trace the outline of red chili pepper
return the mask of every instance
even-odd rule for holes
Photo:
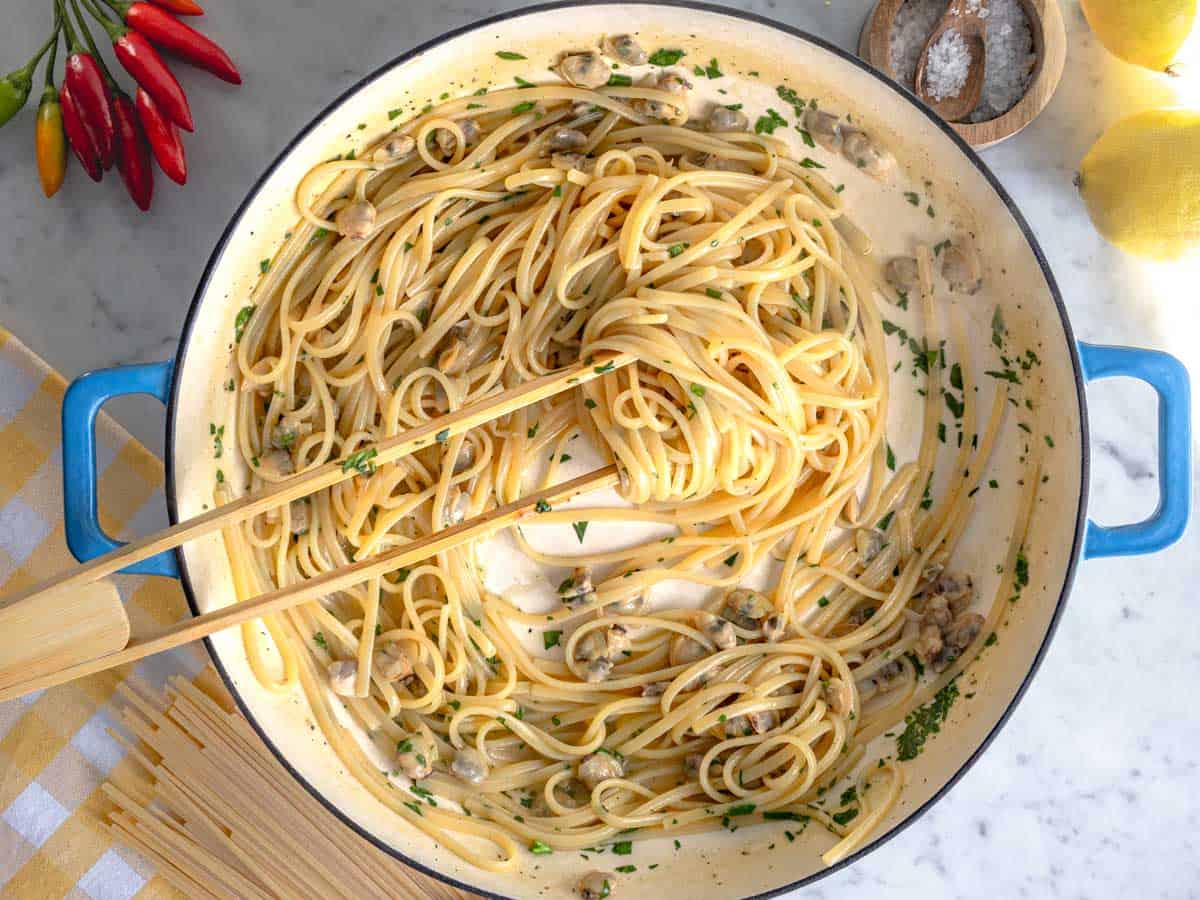
[[[159,54],[146,38],[140,33],[101,19],[113,40],[114,52],[121,64],[153,98],[161,110],[178,126],[190,132],[194,130],[193,120],[185,93],[175,77]]]
[[[80,42],[68,15],[63,9],[61,17],[69,53],[65,64],[64,87],[70,95],[77,115],[91,138],[91,143],[103,168],[110,168],[113,161],[114,124],[112,118],[109,93],[101,66]]]
[[[155,158],[159,166],[169,178],[181,185],[185,184],[187,176],[185,152],[177,127],[158,109],[153,99],[143,88],[139,87],[136,92],[136,108],[138,117],[147,136]]]
[[[153,173],[148,142],[138,121],[133,102],[121,91],[114,96],[114,116],[116,121],[118,148],[118,169],[132,199],[139,209],[146,211],[150,208],[153,192]]]
[[[169,10],[177,15],[185,15],[196,16],[203,15],[204,11],[199,5],[191,0],[153,0],[154,3]]]
[[[140,32],[146,37],[192,64],[206,70],[227,82],[241,85],[242,79],[235,65],[222,48],[213,41],[160,8],[145,2],[129,2],[125,0],[106,0],[121,16],[126,25]]]
[[[96,149],[102,166],[106,169],[110,168],[114,159],[113,152],[114,124],[112,118],[109,93],[101,71],[94,58],[89,53],[73,53],[67,58],[64,83],[71,95],[85,127],[92,138],[92,144]]]
[[[59,96],[62,111],[64,128],[68,142],[74,154],[90,178],[98,183],[102,177],[102,169],[97,151],[92,142],[92,138],[76,108],[75,103],[65,83],[60,89]]]

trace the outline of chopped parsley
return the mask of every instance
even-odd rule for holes
[[[788,123],[777,111],[772,108],[768,108],[767,114],[758,118],[755,124],[755,134],[772,134],[778,127],[782,126],[786,127]]]
[[[856,817],[859,813],[859,808],[850,808],[834,814],[831,817],[834,822],[840,825],[845,825]]]
[[[561,631],[557,630],[543,631],[543,641],[544,649],[548,650],[559,645],[561,636]]]
[[[267,258],[260,261],[260,273],[265,274],[269,271],[271,264],[271,260]]]
[[[920,206],[920,199],[918,194],[914,192],[905,192],[904,196],[909,203],[914,206]]]
[[[446,443],[449,437],[449,429],[444,429],[438,432],[435,436],[436,442],[441,443]]]
[[[377,455],[377,450],[373,448],[366,448],[355,453],[343,460],[341,468],[344,473],[354,470],[363,475],[372,475],[375,471],[375,465],[371,462]]]
[[[674,65],[685,55],[685,51],[680,49],[666,48],[660,48],[648,57],[648,62],[652,65],[664,67]]]
[[[800,161],[800,166],[804,168],[817,169],[825,169],[824,165],[807,156]]]
[[[992,344],[998,348],[1003,348],[1004,338],[1007,333],[1001,309],[998,305],[995,309],[991,322],[992,336]]]
[[[539,513],[545,513],[551,511],[551,505],[543,497],[535,503],[535,511]]]
[[[681,242],[671,245],[668,249],[668,253],[671,258],[675,258],[684,252],[691,244]]]
[[[323,649],[328,649],[327,641],[323,633],[319,631],[313,635],[313,640],[315,644]]]
[[[1021,384],[1020,379],[1015,371],[1008,369],[1000,371],[992,370],[984,372],[987,376],[1006,381],[1015,384]]]
[[[437,807],[437,803],[433,794],[429,790],[414,783],[409,788],[411,793],[425,800],[429,805]]]
[[[630,855],[632,852],[632,841],[627,840],[617,842],[612,845],[612,852],[616,855]]]
[[[509,60],[524,60],[528,58],[522,54],[512,51],[502,50],[500,51],[496,51],[496,56],[502,59]]]
[[[736,563],[739,553],[735,552],[730,556],[724,559],[723,563],[728,567],[732,567]]]
[[[586,521],[580,521],[572,523],[572,527],[580,544],[583,542],[589,523]]]
[[[914,759],[920,754],[928,737],[939,732],[949,713],[951,707],[959,693],[956,681],[952,681],[939,691],[931,702],[911,712],[905,719],[906,726],[904,731],[897,739],[897,755],[900,762]]]
[[[943,396],[947,406],[956,419],[961,419],[963,415],[965,406],[964,402],[955,397],[947,391]]]
[[[706,390],[705,386],[693,383],[690,386],[691,393],[698,397],[701,397],[705,396]]]
[[[249,321],[256,307],[253,305],[248,305],[241,308],[238,312],[235,318],[235,342],[239,342],[242,338],[245,328]]]
[[[548,855],[553,852],[551,847],[540,840],[535,839],[531,843],[529,847],[531,853],[538,855]]]
[[[615,73],[610,76],[606,86],[615,87],[625,87],[632,86],[632,80],[631,76]]]
[[[762,818],[767,821],[794,821],[806,824],[809,820],[809,816],[786,810],[775,810],[773,811],[767,811],[762,814]]]
[[[756,808],[755,803],[746,803],[733,806],[727,809],[725,814],[729,816],[740,816],[752,814]]]
[[[512,114],[521,114],[532,110],[536,104],[532,101],[526,101],[516,104],[512,109]]]
[[[1029,584],[1029,563],[1023,549],[1018,552],[1015,563],[1014,571],[1015,583],[1018,588],[1022,589]]]
[[[799,118],[805,113],[806,101],[802,98],[800,98],[794,89],[780,84],[776,89],[777,96],[784,102],[792,106],[795,115]]]
[[[706,289],[706,293],[710,298],[717,299],[721,299],[723,295],[720,290],[711,287]]]

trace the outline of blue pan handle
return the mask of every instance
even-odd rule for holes
[[[132,394],[150,394],[166,404],[173,372],[173,361],[120,367],[83,374],[70,385],[64,397],[62,416],[65,526],[67,543],[72,553],[81,563],[116,549],[124,544],[106,535],[98,521],[96,452],[94,427],[97,414],[105,402],[115,397]],[[155,556],[131,565],[121,571],[126,573],[180,577],[174,551],[165,551]]]
[[[1183,364],[1175,358],[1162,352],[1111,346],[1092,345],[1080,342],[1079,350],[1086,382],[1121,376],[1134,378],[1149,384],[1158,394],[1159,504],[1154,513],[1143,522],[1115,527],[1104,527],[1089,519],[1083,557],[1092,558],[1146,554],[1166,548],[1181,537],[1189,520],[1191,492],[1191,408],[1189,376]]]

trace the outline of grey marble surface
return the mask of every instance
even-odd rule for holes
[[[1194,586],[1200,573],[1200,541],[1193,527],[1181,544],[1155,557],[1083,564],[1057,638],[1026,698],[985,756],[935,809],[880,851],[803,893],[807,897],[1200,897],[1200,631]],[[69,377],[98,366],[163,359],[173,353],[188,303],[212,245],[251,183],[284,144],[323,105],[366,72],[422,40],[520,4],[462,0],[415,3],[392,0],[275,0],[250,4],[211,0],[204,27],[231,50],[247,79],[239,91],[179,66],[200,133],[187,143],[192,183],[185,191],[159,182],[153,215],[138,215],[115,177],[94,188],[75,167],[63,192],[51,203],[40,198],[32,156],[32,115],[0,133],[0,322]],[[984,155],[1032,222],[1060,282],[1080,339],[1169,349],[1200,373],[1195,296],[1200,267],[1145,267],[1119,254],[1094,235],[1070,179],[1091,141],[1121,112],[1200,97],[1197,83],[1171,84],[1125,66],[1103,52],[1088,31],[1075,0],[1063,0],[1070,44],[1067,75],[1051,106],[1025,133]],[[1156,501],[1153,395],[1144,387],[1113,382],[1090,392],[1093,436],[1092,514],[1105,523],[1133,521],[1152,511]],[[805,28],[851,48],[872,0],[767,0],[732,4]],[[41,39],[49,3],[22,3],[0,33],[0,58],[13,64]],[[149,446],[161,448],[162,415],[150,399],[115,404],[116,415]]]

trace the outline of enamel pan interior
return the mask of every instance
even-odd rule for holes
[[[878,185],[842,161],[803,147],[792,127],[777,131],[796,141],[797,153],[820,157],[833,183],[844,182],[850,214],[873,235],[880,258],[972,232],[983,253],[986,285],[981,294],[957,300],[969,338],[971,366],[985,407],[997,385],[983,371],[998,368],[991,325],[995,307],[1001,305],[1012,351],[1032,350],[1041,362],[1024,375],[987,477],[970,528],[953,564],[974,574],[986,599],[995,595],[1017,498],[1018,458],[1052,434],[1027,547],[1030,581],[1019,601],[1008,606],[998,640],[962,678],[962,694],[945,726],[917,759],[905,765],[907,788],[871,845],[876,845],[913,819],[960,775],[1008,715],[1039,661],[1070,582],[1078,550],[1086,479],[1085,420],[1075,347],[1056,287],[1029,228],[979,159],[949,130],[899,89],[855,60],[818,39],[754,17],[696,5],[575,4],[537,8],[480,23],[414,51],[368,77],[329,107],[291,144],[254,188],[215,251],[191,308],[177,362],[168,429],[169,500],[172,521],[198,514],[212,502],[215,473],[209,422],[235,430],[230,395],[223,387],[232,373],[233,322],[258,275],[258,266],[294,222],[293,189],[310,166],[388,130],[390,109],[409,114],[445,91],[457,95],[543,72],[556,53],[567,47],[587,48],[608,31],[633,31],[646,48],[683,47],[688,65],[717,58],[726,79],[697,79],[697,96],[724,103],[743,102],[752,122],[768,106],[795,118],[775,90],[782,83],[861,124],[896,152],[901,172],[888,186]],[[498,875],[469,866],[382,808],[348,777],[311,727],[301,698],[269,696],[251,678],[236,629],[213,637],[209,648],[242,709],[277,755],[318,798],[370,840],[413,865],[476,891],[507,896],[564,896],[583,867],[635,864],[631,889],[659,896],[696,898],[771,893],[824,875],[819,856],[832,838],[813,824],[793,844],[783,840],[783,822],[687,838],[677,853],[671,840],[641,840],[632,856],[614,860],[609,853],[589,865],[570,853],[524,858],[520,870]],[[220,538],[189,543],[180,553],[185,588],[197,613],[230,603],[233,591]],[[912,353],[888,338],[895,371],[889,440],[901,462],[916,455],[917,381],[910,373]],[[548,604],[551,576],[510,559],[501,539],[493,553],[497,589],[521,583]],[[884,316],[921,335],[917,312],[888,309]],[[244,474],[225,453],[224,476],[236,488],[244,484]],[[894,754],[894,741],[881,739],[866,758]],[[699,598],[667,592],[655,601],[689,603]],[[519,51],[527,61],[501,61],[499,50]],[[546,534],[537,539],[550,548],[565,536]],[[955,442],[955,421],[946,411],[950,447]],[[951,476],[941,464],[938,485]]]

